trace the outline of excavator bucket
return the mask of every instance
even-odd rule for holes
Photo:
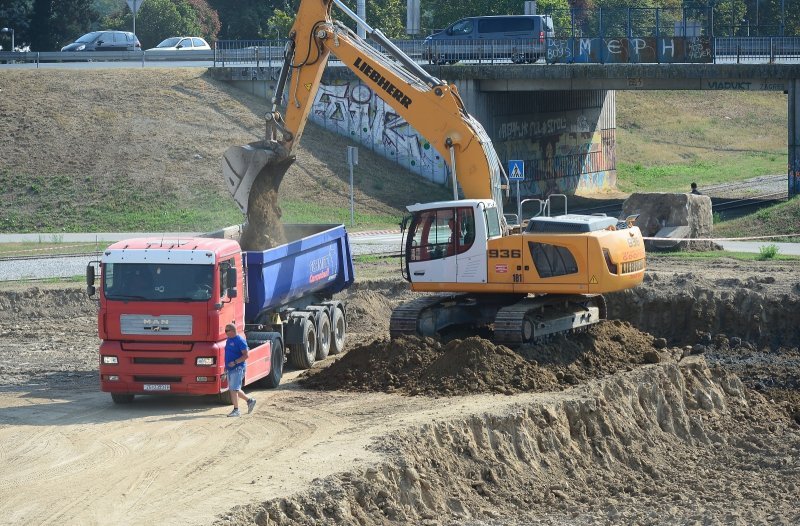
[[[278,204],[278,192],[281,181],[295,159],[286,147],[274,140],[253,142],[244,146],[232,146],[223,154],[222,169],[226,184],[235,201],[247,217],[239,242],[244,250],[266,250],[286,242],[281,222],[281,210]]]
[[[251,191],[256,180],[263,177],[274,179],[279,183],[289,166],[293,160],[285,147],[276,141],[256,141],[243,146],[233,146],[228,148],[224,154],[221,164],[224,179],[227,187],[237,204],[244,213],[248,213],[250,206],[249,202]]]

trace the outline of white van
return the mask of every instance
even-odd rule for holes
[[[433,64],[451,64],[463,60],[509,59],[515,63],[535,62],[546,54],[548,38],[554,37],[554,33],[552,17],[545,15],[508,15],[504,16],[486,16],[465,18],[455,22],[442,31],[427,37],[424,44],[423,57]]]

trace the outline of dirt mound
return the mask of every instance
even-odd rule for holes
[[[718,369],[709,369],[701,357],[692,357],[677,364],[667,363],[605,378],[596,384],[555,397],[540,395],[520,399],[519,405],[481,414],[466,412],[462,416],[423,424],[406,432],[384,437],[372,447],[389,455],[386,463],[317,480],[306,491],[231,510],[218,525],[415,524],[438,526],[605,524],[795,524],[800,517],[791,495],[797,495],[796,448],[800,435],[781,421],[763,397],[748,391],[736,377]]]
[[[61,290],[55,290],[33,287],[20,291],[0,291],[0,322],[12,322],[16,320],[28,321],[32,319],[44,319],[51,318],[62,319],[96,315],[98,306],[96,300],[89,298],[83,290],[76,288]]]
[[[553,390],[628,369],[637,364],[653,363],[681,354],[679,350],[661,353],[655,348],[653,337],[639,331],[626,322],[606,321],[591,327],[584,333],[559,338],[549,344],[524,348],[518,353],[479,337],[455,340],[445,344],[430,338],[405,337],[392,340],[382,339],[353,349],[325,370],[309,370],[301,380],[304,386],[319,389],[337,389],[363,391],[401,392],[412,395],[460,395],[478,393],[516,394],[521,392]]]

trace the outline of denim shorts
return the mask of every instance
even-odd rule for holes
[[[242,385],[245,377],[246,365],[242,365],[227,371],[228,378],[229,390],[234,391],[238,391],[242,389]]]

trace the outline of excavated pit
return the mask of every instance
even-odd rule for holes
[[[781,262],[733,262],[723,259],[700,271],[683,259],[654,260],[641,287],[607,297],[611,319],[574,336],[514,353],[477,337],[443,343],[416,339],[388,341],[388,314],[395,305],[415,297],[400,280],[359,281],[343,295],[348,302],[348,352],[301,376],[303,386],[347,392],[374,391],[430,400],[432,408],[444,397],[457,404],[446,419],[427,419],[375,440],[369,448],[384,460],[368,467],[339,472],[313,482],[308,488],[222,513],[218,524],[401,524],[487,526],[617,524],[799,524],[800,516],[795,505],[800,497],[800,264]],[[96,304],[75,286],[43,287],[0,292],[0,372],[10,386],[97,390]]]
[[[396,436],[385,437],[371,447],[386,454],[388,461],[361,471],[344,473],[315,481],[309,491],[231,510],[217,524],[237,525],[354,524],[490,525],[573,524],[796,524],[800,517],[796,504],[800,471],[797,452],[798,434],[763,397],[747,389],[738,378],[719,368],[710,369],[701,356],[680,361],[643,367],[574,389],[559,395],[525,395],[513,404],[498,403],[499,411],[426,424]]]

